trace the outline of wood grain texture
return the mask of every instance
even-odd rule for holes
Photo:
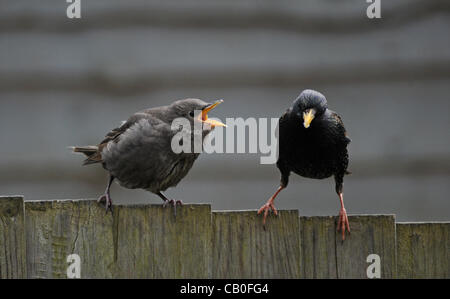
[[[368,255],[377,254],[381,261],[381,278],[450,278],[449,256],[450,242],[450,222],[432,223],[404,223],[396,224],[394,215],[349,215],[351,234],[342,242],[340,233],[336,232],[337,217],[299,217],[297,210],[279,211],[279,217],[269,216],[265,230],[262,224],[262,218],[253,211],[211,211],[210,205],[202,204],[186,205],[177,208],[177,216],[173,212],[173,208],[164,208],[160,205],[116,205],[113,214],[105,213],[104,207],[91,200],[24,202],[22,197],[0,197],[0,278],[67,278],[67,255],[75,253],[81,257],[81,278],[306,278],[367,278]]]
[[[27,265],[29,278],[67,278],[67,256],[71,254],[78,254],[81,259],[81,278],[112,278],[113,264],[113,219],[110,213],[106,214],[105,209],[94,200],[60,201],[25,202],[27,241]]]
[[[336,233],[336,251],[337,273],[337,278],[367,278],[367,268],[369,265],[366,258],[371,254],[377,254],[381,260],[381,278],[387,279],[396,277],[395,220],[395,215],[362,215],[360,216],[349,216],[351,235],[347,236],[345,241],[343,241],[340,233]]]
[[[190,204],[177,208],[177,213],[175,217],[173,208],[159,205],[116,206],[117,227],[116,278],[206,278],[210,277],[211,251],[211,205],[199,204]]]
[[[335,217],[329,216],[317,217],[300,217],[301,258],[301,278],[337,278],[336,255],[336,245],[335,241],[336,235],[336,228]]]
[[[0,279],[13,278],[26,278],[25,237],[24,217],[23,204],[23,197],[19,196],[10,197],[6,196],[1,196],[0,199]]]
[[[262,217],[257,215],[255,211],[239,211],[225,212],[219,211],[213,212],[213,253],[212,278],[299,278],[300,272],[300,258],[299,219],[297,210],[282,210],[277,217],[273,216],[268,217],[265,231],[262,224]]]
[[[450,278],[450,222],[443,222],[441,223],[397,223],[397,242],[398,278]]]
[[[301,278],[367,278],[367,257],[371,254],[376,254],[380,256],[381,260],[381,278],[394,278],[396,273],[395,246],[395,220],[393,215],[372,215],[370,216],[349,216],[351,234],[347,236],[345,241],[342,241],[341,234],[337,232],[337,217],[301,217],[300,224],[301,245],[302,251]]]

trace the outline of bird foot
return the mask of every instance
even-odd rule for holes
[[[168,199],[164,201],[163,205],[164,209],[167,205],[175,206],[176,202],[176,201],[172,199]]]
[[[350,230],[349,223],[347,215],[345,208],[342,207],[340,210],[339,215],[339,217],[337,229],[339,231],[341,231],[342,235],[342,239],[344,242],[345,238],[345,233],[347,230],[350,235]]]
[[[105,203],[106,211],[106,212],[111,211],[112,214],[113,210],[112,205],[112,200],[109,194],[110,193],[106,193],[104,194],[98,198],[97,202],[100,203]]]
[[[174,214],[176,217],[176,208],[177,206],[181,206],[185,203],[181,202],[183,201],[181,200],[168,199],[164,201],[163,205],[164,209],[168,204],[172,206],[174,209]]]
[[[263,221],[263,225],[265,229],[265,227],[266,219],[270,210],[276,215],[278,215],[277,209],[275,207],[271,198],[270,200],[259,209],[257,213],[258,215],[261,214],[264,210]]]

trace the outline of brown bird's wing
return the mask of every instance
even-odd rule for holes
[[[101,153],[104,147],[111,141],[116,142],[118,141],[118,137],[142,118],[147,118],[145,117],[149,116],[144,113],[137,113],[132,116],[119,127],[113,129],[108,133],[106,135],[104,139],[100,143],[97,147],[97,151],[86,159],[83,164],[84,165],[99,163],[103,162]]]

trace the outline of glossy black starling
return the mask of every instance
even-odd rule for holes
[[[179,200],[175,201],[166,197],[162,192],[168,188],[177,185],[187,174],[200,154],[196,151],[178,153],[172,149],[172,139],[181,129],[187,130],[179,126],[172,127],[172,122],[178,118],[183,118],[188,120],[191,127],[187,132],[190,139],[194,140],[195,129],[194,123],[200,124],[201,132],[201,141],[217,126],[226,126],[219,121],[208,119],[207,113],[223,101],[221,100],[211,104],[198,99],[183,99],[166,106],[153,108],[137,112],[119,127],[110,131],[98,146],[89,146],[73,147],[73,151],[81,153],[88,156],[83,165],[101,163],[104,169],[109,172],[109,179],[105,193],[98,200],[105,203],[106,208],[112,210],[112,201],[110,195],[110,186],[115,179],[124,187],[131,189],[141,188],[156,194],[164,201],[165,206],[168,202],[175,207],[183,203]]]
[[[315,90],[304,90],[293,103],[293,105],[279,118],[279,156],[277,162],[277,166],[281,173],[281,182],[279,188],[266,204],[261,207],[257,214],[264,212],[264,225],[270,209],[277,215],[273,202],[275,198],[281,190],[287,187],[290,173],[292,172],[304,177],[316,179],[323,179],[334,175],[335,183],[335,188],[340,200],[341,207],[339,215],[338,228],[342,233],[342,238],[345,239],[345,230],[350,231],[347,215],[343,200],[343,177],[347,174],[348,158],[347,146],[350,142],[340,116],[335,112],[327,108],[327,102],[325,96]]]

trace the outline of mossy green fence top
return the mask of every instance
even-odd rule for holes
[[[171,208],[164,208],[160,205],[138,205],[116,206],[113,213],[105,213],[105,209],[94,200],[24,201],[22,196],[0,197],[0,278],[66,278],[71,261],[68,257],[75,254],[80,258],[80,278],[374,278],[450,278],[449,261],[450,223],[396,223],[394,215],[361,215],[349,216],[351,233],[343,243],[336,229],[337,217],[299,217],[297,210],[281,210],[278,217],[270,216],[265,230],[255,211],[212,211],[209,204],[189,204],[178,208],[176,217]]]

